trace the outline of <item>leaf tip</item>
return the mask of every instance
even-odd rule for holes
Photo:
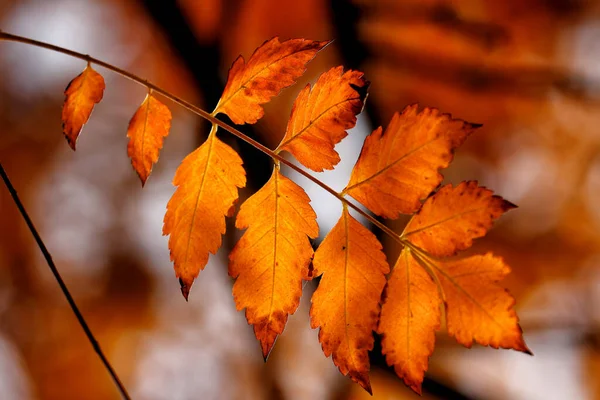
[[[76,142],[75,140],[71,140],[65,133],[65,137],[70,148],[74,151],[76,151]]]
[[[533,352],[531,351],[525,342],[522,336],[522,329],[521,331],[521,335],[517,344],[514,348],[514,349],[530,356],[534,356]]]
[[[182,278],[179,278],[180,288],[183,296],[187,303],[188,300],[191,284],[186,283]]]
[[[519,207],[515,204],[505,199],[503,199],[502,207],[504,212],[514,209],[518,208]]]
[[[275,342],[277,338],[277,337],[270,343],[266,341],[260,340],[262,354],[264,362],[266,363],[272,350],[273,350]]]
[[[138,172],[138,177],[139,176],[142,188],[144,187],[146,182],[148,178],[148,175],[144,175],[140,173],[139,172],[140,171],[135,171]]]
[[[357,382],[369,395],[373,396],[373,393],[370,381],[368,375],[362,375],[361,373],[361,376],[357,376],[355,377]]]

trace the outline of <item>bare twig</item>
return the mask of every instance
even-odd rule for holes
[[[16,191],[12,184],[1,163],[0,164],[0,175],[14,201],[43,255],[51,271],[59,285],[73,312],[88,339],[118,388],[123,398],[127,400],[131,399],[126,389],[115,371],[106,357],[99,344],[80,311],[62,278],[53,261],[51,255],[40,236],[18,196]]]

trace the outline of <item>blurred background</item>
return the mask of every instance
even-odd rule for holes
[[[282,137],[293,100],[302,86],[336,64],[363,70],[372,82],[368,105],[348,138],[338,147],[343,160],[336,170],[318,176],[337,189],[344,188],[365,136],[376,126],[386,125],[393,112],[417,102],[484,126],[458,151],[454,164],[444,173],[448,182],[476,179],[520,207],[503,218],[486,238],[478,241],[472,252],[491,250],[505,258],[514,270],[504,283],[515,297],[526,341],[536,356],[478,347],[467,351],[441,332],[424,386],[425,399],[600,399],[600,95],[600,2],[591,0],[369,0],[225,0],[133,1],[103,0],[0,0],[0,29],[84,52],[137,74],[210,111],[220,96],[229,66],[239,54],[248,55],[270,37],[336,40],[312,62],[306,76],[267,106],[265,117],[255,126],[241,129],[274,148]],[[366,399],[370,396],[341,375],[320,350],[316,331],[309,328],[308,308],[315,282],[306,285],[301,307],[290,320],[266,364],[243,312],[235,312],[225,258],[240,234],[231,228],[221,250],[201,273],[186,304],[180,293],[161,228],[166,204],[174,190],[171,181],[179,162],[206,138],[207,125],[196,116],[166,101],[173,114],[172,128],[159,161],[143,191],[126,155],[126,124],[144,98],[146,89],[98,67],[107,84],[105,94],[79,138],[76,154],[71,151],[61,133],[61,109],[65,85],[85,67],[84,61],[16,43],[0,42],[0,158],[91,327],[134,399]],[[0,399],[119,399],[115,388],[76,321],[6,190],[0,187]],[[417,399],[386,366],[377,345],[371,356],[374,399]],[[223,132],[219,135],[241,153],[249,176],[248,188],[240,193],[244,199],[270,177],[271,162]],[[338,219],[341,205],[320,189],[297,177],[312,198],[323,236]],[[394,244],[381,237],[391,263],[399,253]],[[390,224],[400,231],[406,219]]]

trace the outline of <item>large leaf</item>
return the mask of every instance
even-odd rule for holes
[[[236,227],[241,229],[248,228],[229,256],[229,274],[237,279],[232,290],[238,311],[246,308],[247,323],[254,325],[255,334],[261,345],[265,359],[271,350],[277,336],[283,332],[289,315],[294,313],[298,306],[302,290],[302,279],[309,280],[308,267],[313,255],[313,250],[308,238],[318,237],[318,227],[315,213],[310,205],[310,199],[301,187],[281,174],[277,167],[270,180],[241,206],[236,222]]]
[[[213,131],[204,144],[187,156],[177,170],[173,182],[177,189],[169,201],[164,219],[163,234],[170,235],[169,247],[176,274],[180,281],[182,293],[187,300],[193,282],[208,261],[209,253],[215,254],[222,242],[222,234],[226,232],[225,216],[229,214],[238,197],[238,188],[245,187],[246,179],[241,158],[233,149],[219,140]]]
[[[406,227],[403,236],[416,245],[436,256],[450,256],[471,246],[473,239],[484,236],[492,226],[493,222],[505,212],[516,206],[494,194],[491,190],[478,186],[476,181],[461,182],[456,188],[450,184],[443,187],[434,195],[427,200],[419,211],[410,221]]]
[[[440,327],[440,301],[437,288],[432,279],[413,257],[408,249],[404,249],[398,258],[386,288],[381,313],[378,331],[382,336],[382,352],[386,357],[387,365],[393,365],[396,373],[409,386],[418,393],[421,394],[421,384],[428,366],[428,360],[434,349],[435,339],[435,331]]]
[[[347,136],[346,130],[356,126],[356,115],[362,111],[368,88],[368,82],[364,80],[362,72],[350,70],[344,73],[342,66],[333,68],[321,75],[312,88],[309,84],[300,92],[294,103],[284,138],[277,150],[286,150],[293,154],[304,166],[318,172],[328,169],[332,169],[340,160],[338,153],[334,150],[334,146]]]
[[[376,328],[380,310],[380,298],[386,282],[385,276],[389,271],[389,266],[382,251],[382,247],[375,235],[356,220],[345,209],[339,221],[329,233],[316,251],[313,263],[315,276],[323,275],[319,285],[312,298],[312,306],[310,311],[312,328],[320,327],[319,338],[326,357],[332,355],[334,363],[344,375],[349,375],[351,379],[358,383],[371,394],[371,389],[368,373],[370,364],[368,354],[374,343],[373,332]]]
[[[239,124],[247,123],[252,124],[258,121],[265,114],[261,104],[267,103],[283,89],[292,85],[306,71],[306,64],[314,58],[318,51],[329,43],[302,39],[291,39],[280,43],[278,38],[273,38],[258,47],[246,63],[241,55],[235,60],[230,69],[226,86],[214,113],[223,113],[228,115],[234,123]]]
[[[477,126],[460,120],[452,119],[449,115],[440,113],[437,109],[425,108],[421,113],[417,113],[417,105],[406,107],[402,114],[395,113],[388,127],[383,135],[381,126],[366,138],[359,158],[352,172],[350,181],[343,193],[350,195],[378,215],[388,218],[397,218],[400,213],[412,213],[418,210],[421,205],[421,200],[426,198],[441,182],[443,177],[437,170],[447,167],[452,160],[454,150],[461,145],[468,136]]]

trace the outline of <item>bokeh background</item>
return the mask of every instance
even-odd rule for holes
[[[355,129],[339,147],[343,161],[335,171],[318,175],[337,189],[344,188],[365,136],[411,102],[436,107],[458,118],[485,124],[460,150],[445,175],[448,182],[476,179],[517,205],[473,251],[492,250],[506,259],[514,271],[504,283],[516,297],[525,337],[535,356],[480,347],[467,350],[440,333],[424,387],[424,399],[600,399],[600,14],[600,2],[591,0],[302,0],[181,0],[177,1],[59,0],[0,0],[0,29],[83,52],[128,70],[211,111],[222,90],[228,67],[239,54],[247,56],[266,39],[301,37],[336,41],[313,61],[304,79],[268,105],[265,119],[243,131],[274,148],[283,135],[293,99],[302,86],[335,64],[363,70],[372,84],[368,104]],[[290,320],[266,365],[243,313],[235,311],[225,257],[240,234],[230,229],[221,252],[213,257],[194,285],[188,304],[181,297],[161,228],[166,204],[174,190],[170,182],[181,159],[204,140],[208,126],[194,115],[166,101],[173,113],[173,125],[160,159],[143,191],[126,155],[126,126],[147,90],[99,67],[107,82],[105,96],[86,125],[74,154],[62,138],[60,117],[65,85],[85,67],[85,63],[51,51],[0,41],[0,159],[45,240],[63,276],[112,363],[135,399],[366,399],[370,396],[343,377],[321,351],[316,331],[309,328],[308,307],[315,283],[306,284],[301,307]],[[118,393],[64,300],[6,189],[0,188],[0,399],[119,399]],[[417,399],[390,371],[376,348],[372,355],[374,399]],[[244,198],[268,179],[271,161],[223,133],[219,134],[241,153],[250,179]],[[340,215],[340,204],[318,188],[299,178],[313,200],[323,236]],[[394,261],[399,250],[382,236],[390,261]],[[390,224],[400,230],[406,220]]]

